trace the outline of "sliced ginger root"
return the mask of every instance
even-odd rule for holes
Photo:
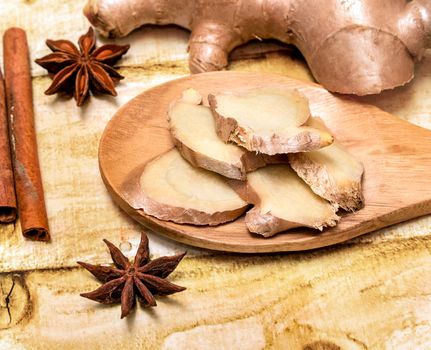
[[[287,162],[287,156],[282,155],[272,156],[250,152],[243,148],[233,144],[223,142],[218,136],[216,132],[214,119],[209,108],[201,105],[202,97],[196,90],[189,89],[184,91],[181,99],[172,105],[168,113],[171,133],[175,144],[182,156],[194,166],[203,168],[220,174],[226,177],[241,180],[245,180],[247,172],[251,171],[270,163]]]
[[[339,219],[336,213],[337,207],[318,196],[294,172],[289,165],[278,164],[280,165],[271,165],[257,170],[248,174],[246,183],[234,180],[229,181],[231,185],[243,199],[255,205],[255,207],[246,213],[245,222],[249,231],[269,237],[286,230],[298,227],[309,227],[321,230],[327,226],[335,226]]]
[[[216,225],[233,220],[240,216],[247,208],[247,203],[238,196],[220,175],[201,169],[195,168],[182,158],[175,148],[148,163],[143,172],[140,179],[140,184],[143,194],[143,204],[142,211],[161,220],[198,225]]]
[[[342,208],[349,211],[353,211],[361,208],[363,201],[361,181],[364,170],[362,163],[356,160],[340,143],[335,140],[331,145],[322,149],[316,151],[292,154],[289,155],[289,161],[292,167],[296,172],[311,188],[315,193]],[[323,130],[328,130],[320,118],[311,118],[306,125]]]
[[[255,151],[270,155],[285,153],[295,153],[316,150],[329,145],[333,142],[333,137],[329,132],[304,125],[310,117],[310,112],[307,98],[295,90],[272,88],[260,88],[241,93],[222,93],[209,96],[209,102],[215,119],[217,135],[225,142],[232,141],[250,151]]]
[[[140,179],[140,183],[144,198],[143,212],[163,220],[198,225],[215,225],[234,220],[245,212],[249,203],[256,206],[246,213],[245,222],[249,231],[268,237],[296,227],[308,227],[318,229],[335,226],[340,218],[336,213],[339,207],[349,210],[356,210],[362,205],[361,181],[363,170],[362,164],[353,158],[338,142],[334,142],[332,135],[319,118],[311,118],[307,99],[295,90],[268,88],[254,90],[240,94],[209,95],[211,109],[202,105],[202,96],[193,89],[186,90],[181,99],[172,104],[168,113],[171,133],[177,149],[170,151],[148,163]],[[230,178],[228,186],[225,178],[218,174]],[[287,158],[291,165],[286,164]]]

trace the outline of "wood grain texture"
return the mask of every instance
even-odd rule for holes
[[[188,254],[170,280],[188,287],[187,291],[159,301],[159,306],[151,311],[139,309],[129,320],[119,320],[119,306],[102,306],[79,297],[79,293],[96,288],[98,284],[88,272],[76,267],[75,260],[110,263],[109,253],[101,241],[105,237],[115,244],[130,258],[134,256],[139,240],[141,227],[120,210],[111,199],[100,177],[97,156],[99,142],[104,128],[119,107],[140,93],[165,82],[187,75],[187,32],[176,28],[148,28],[140,29],[119,43],[131,43],[132,47],[126,58],[119,62],[120,73],[127,77],[118,87],[119,97],[97,97],[82,109],[76,108],[74,101],[43,94],[52,81],[39,66],[32,64],[36,126],[41,166],[53,242],[43,245],[25,241],[21,236],[19,224],[0,226],[0,349],[165,349],[327,349],[427,350],[431,348],[431,288],[430,283],[431,215],[392,226],[354,239],[345,244],[305,253],[243,255],[213,252],[183,245],[150,232],[150,247],[153,258],[187,249]],[[3,0],[0,7],[0,32],[13,25],[23,26],[27,31],[33,59],[50,53],[44,42],[47,37],[75,40],[88,29],[88,23],[80,12],[87,0]],[[407,121],[431,129],[431,51],[427,51],[417,70],[414,82],[402,88],[366,100]],[[265,43],[257,44],[258,54],[241,53],[242,59],[230,62],[230,70],[274,73],[310,80],[311,76],[304,61],[286,51],[276,51]]]
[[[79,297],[78,293],[96,288],[99,284],[89,273],[77,268],[58,271],[36,271],[0,277],[0,300],[15,286],[8,303],[0,304],[0,345],[1,349],[121,349],[188,349],[231,349],[348,350],[371,350],[430,349],[431,299],[431,257],[429,253],[431,243],[429,237],[415,240],[386,242],[378,245],[366,244],[349,245],[312,252],[264,255],[240,255],[236,254],[187,258],[169,280],[188,287],[187,291],[165,298],[158,298],[158,307],[151,310],[138,309],[126,320],[119,320],[120,306],[103,306]],[[100,255],[109,262],[109,252]]]
[[[153,229],[181,242],[205,248],[238,252],[270,252],[312,249],[338,243],[362,234],[409,219],[431,213],[431,190],[428,175],[431,171],[431,132],[405,122],[372,106],[358,103],[351,99],[330,94],[320,86],[280,76],[255,73],[215,72],[196,75],[169,82],[142,93],[120,109],[107,126],[99,146],[99,158],[101,173],[107,187],[119,205],[135,219]],[[173,147],[167,119],[167,112],[171,103],[181,97],[181,92],[191,87],[205,96],[228,89],[237,91],[273,85],[282,88],[296,88],[308,98],[312,115],[321,117],[339,141],[364,164],[365,172],[363,183],[365,207],[356,213],[345,215],[336,227],[319,232],[315,230],[294,230],[265,239],[257,235],[249,233],[242,219],[216,227],[199,227],[165,222],[145,214],[140,203],[142,198],[139,180],[144,164]]]

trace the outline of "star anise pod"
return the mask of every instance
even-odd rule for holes
[[[93,274],[103,285],[97,289],[91,292],[80,294],[82,296],[95,301],[105,304],[121,303],[121,318],[126,317],[134,307],[136,296],[141,304],[147,307],[156,306],[156,301],[153,295],[168,295],[185,290],[186,288],[174,284],[164,279],[173,272],[186,253],[171,256],[161,257],[154,260],[150,261],[149,257],[148,238],[145,233],[142,233],[140,243],[133,264],[125,257],[121,251],[110,242],[105,239],[104,242],[108,246],[115,268],[107,266],[94,265],[82,262],[77,262],[83,267]]]
[[[78,106],[81,106],[89,95],[90,90],[94,93],[104,93],[116,96],[115,83],[124,78],[112,67],[129,49],[131,45],[118,45],[110,44],[104,45],[96,49],[96,38],[93,29],[90,27],[87,33],[79,38],[79,50],[71,41],[65,40],[47,40],[46,44],[54,52],[34,61],[53,75],[53,81],[51,85],[45,92],[46,95],[51,95],[61,91],[67,94],[73,94]]]

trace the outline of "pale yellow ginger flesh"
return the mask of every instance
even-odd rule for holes
[[[216,95],[218,105],[217,109],[220,114],[236,119],[241,126],[246,127],[253,128],[254,131],[264,133],[273,133],[277,131],[286,129],[299,126],[305,124],[310,116],[310,112],[307,99],[296,90],[292,90],[272,88],[259,88],[240,94],[229,93]]]
[[[233,220],[242,214],[247,207],[247,203],[238,196],[227,184],[222,176],[199,168],[195,168],[182,158],[178,150],[174,149],[148,163],[141,176],[140,184],[144,197],[145,206],[141,209],[147,214],[161,219],[181,223],[189,223],[197,225],[214,225]]]
[[[311,188],[315,193],[346,210],[353,211],[358,209],[362,206],[363,200],[361,184],[362,175],[364,171],[363,165],[338,142],[335,140],[331,145],[320,150],[289,155],[289,160],[292,167],[297,173]],[[310,118],[308,125],[324,130],[328,130],[320,118]]]
[[[183,157],[193,164],[222,174],[228,177],[241,179],[245,176],[241,174],[242,163],[241,160],[246,151],[233,144],[224,143],[217,135],[215,131],[215,123],[209,108],[201,105],[199,100],[190,96],[193,92],[189,90],[187,94],[191,99],[183,99],[174,104],[169,111],[169,117],[170,129],[176,145]],[[245,174],[244,169],[242,173]]]
[[[214,119],[212,115],[211,110],[207,107],[200,105],[202,98],[197,91],[190,89],[184,92],[182,98],[172,105],[168,113],[170,126],[170,130],[177,148],[185,159],[189,161],[192,165],[213,171],[229,178],[245,180],[247,171],[254,170],[267,164],[282,161],[286,162],[288,157],[270,157],[254,152],[250,152],[234,144],[223,142],[218,136],[216,132]]]
[[[194,105],[200,105],[202,101],[202,97],[199,92],[194,89],[190,88],[184,91],[183,90],[182,96],[180,100],[183,102],[188,103]]]
[[[245,221],[249,231],[268,237],[280,232],[297,227],[309,227],[321,230],[327,226],[335,226],[339,218],[336,214],[336,207],[315,194],[304,181],[303,182],[289,166],[290,165],[271,165],[257,170],[248,174],[246,183],[242,183],[238,181],[232,182],[232,186],[242,197],[255,205],[255,207],[247,213]]]
[[[332,135],[327,131],[317,129],[305,125],[310,116],[308,101],[305,96],[295,90],[276,88],[260,88],[241,93],[222,93],[208,96],[215,120],[217,133],[224,142],[232,141],[250,151],[255,151],[270,155],[285,153],[294,153],[315,150],[330,145],[333,141]]]

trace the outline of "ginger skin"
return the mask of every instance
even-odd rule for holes
[[[316,79],[331,91],[361,95],[373,94],[405,84],[413,78],[414,63],[421,58],[426,48],[431,46],[431,1],[427,0],[348,0],[344,1],[318,0],[312,2],[293,0],[208,0],[204,1],[180,0],[88,0],[84,12],[92,24],[105,35],[122,37],[144,24],[175,24],[192,31],[189,44],[191,73],[197,73],[224,69],[228,64],[228,54],[236,47],[250,40],[273,38],[297,46],[305,57]]]

